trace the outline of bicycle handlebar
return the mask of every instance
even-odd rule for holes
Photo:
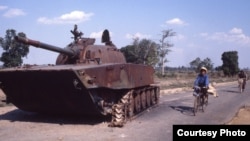
[[[207,89],[210,88],[205,86],[203,87],[197,86],[193,86],[193,89],[197,88],[198,89]]]

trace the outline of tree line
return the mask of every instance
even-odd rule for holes
[[[155,68],[159,68],[158,70],[163,77],[165,75],[166,65],[165,65],[168,61],[167,56],[171,51],[171,47],[175,46],[172,42],[171,44],[168,39],[177,35],[172,29],[162,30],[161,36],[158,42],[156,42],[150,39],[146,39],[134,38],[132,44],[121,48],[120,50],[124,55],[128,63],[132,63],[139,64],[149,65]],[[3,62],[3,67],[12,67],[21,66],[23,62],[22,58],[27,56],[29,52],[29,45],[22,44],[15,41],[14,38],[16,36],[26,37],[26,34],[22,32],[17,33],[14,29],[7,29],[5,37],[0,37],[0,46],[3,50],[2,54],[0,58],[0,61]],[[228,51],[223,53],[221,58],[223,63],[222,65],[214,68],[212,60],[210,58],[206,58],[202,61],[199,56],[193,60],[189,63],[191,70],[198,71],[200,67],[205,66],[209,70],[214,70],[223,71],[226,76],[232,76],[238,73],[239,69],[238,58],[238,51]]]
[[[135,38],[132,44],[133,45],[128,45],[120,49],[124,54],[127,62],[131,63],[140,64],[150,65],[154,67],[155,68],[161,68],[156,70],[160,72],[163,77],[165,74],[164,72],[167,68],[164,64],[168,62],[166,56],[171,50],[170,48],[174,46],[174,44],[171,44],[165,39],[170,37],[175,36],[176,33],[171,30],[165,30],[167,31],[163,31],[162,38],[159,42],[160,43],[157,43],[149,39],[143,39]],[[203,66],[210,70],[223,71],[224,75],[229,76],[233,76],[237,74],[238,74],[239,70],[240,70],[238,62],[238,52],[236,51],[227,51],[222,54],[221,60],[222,59],[223,64],[222,66],[218,66],[214,68],[214,65],[211,59],[207,57],[203,60],[199,57],[196,58],[189,63],[189,70],[193,70],[197,73],[202,66]]]
[[[205,66],[208,70],[212,70],[223,71],[224,75],[227,76],[233,76],[237,74],[238,74],[239,70],[240,70],[238,61],[239,57],[238,56],[238,52],[236,51],[226,51],[225,53],[224,51],[221,57],[222,63],[223,61],[222,66],[218,66],[214,68],[213,64],[210,58],[206,58],[203,60],[202,60],[198,57],[194,60],[190,62],[190,68],[196,70],[194,71],[198,72],[200,67]]]

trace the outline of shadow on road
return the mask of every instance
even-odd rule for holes
[[[170,106],[171,108],[182,113],[183,114],[191,116],[194,116],[193,111],[193,107],[187,106]]]
[[[238,89],[236,90],[223,90],[221,91],[232,93],[237,93],[238,95],[239,91]]]
[[[232,89],[224,89],[224,90],[221,90],[225,92],[229,92],[229,93],[239,93],[239,87],[238,86],[233,86],[233,87],[231,87]],[[232,90],[233,89],[233,90]]]
[[[59,125],[68,124],[84,124],[93,125],[98,124],[103,122],[107,122],[111,121],[111,117],[97,116],[92,116],[74,115],[75,116],[69,115],[47,115],[35,113],[27,112],[17,109],[15,109],[4,114],[0,115],[0,120],[8,120],[12,122],[18,121],[27,122],[39,122],[44,123],[61,124]]]

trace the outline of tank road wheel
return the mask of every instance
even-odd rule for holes
[[[156,89],[156,95],[155,93],[156,99],[156,103],[159,103],[160,93],[160,88],[158,86]]]
[[[128,117],[132,117],[134,115],[135,103],[133,95],[133,91],[130,91],[128,103],[128,114],[127,112],[128,116]]]
[[[134,100],[135,108],[136,113],[137,112],[140,112],[141,110],[141,101],[140,94],[136,94],[135,99],[134,97],[135,102]]]
[[[155,91],[156,90],[152,89],[150,95],[151,93],[151,103],[152,105],[156,103],[156,100]]]
[[[141,99],[141,107],[142,109],[146,109],[146,95],[145,91],[142,91],[140,95]]]
[[[146,93],[146,101],[147,107],[150,107],[151,105],[151,95],[150,90],[147,90]]]

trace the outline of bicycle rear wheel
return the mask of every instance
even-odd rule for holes
[[[203,105],[203,113],[206,108],[208,104],[208,94],[205,94],[203,97],[203,103],[202,101]]]
[[[238,81],[239,85],[239,92],[242,93],[243,91],[242,87],[243,89],[243,79],[239,79]]]
[[[240,87],[239,90],[241,94],[243,91],[242,87],[244,86],[241,84],[240,83]]]
[[[207,93],[205,97],[205,99],[206,97],[205,102],[206,107],[208,105],[208,101],[209,95]]]

